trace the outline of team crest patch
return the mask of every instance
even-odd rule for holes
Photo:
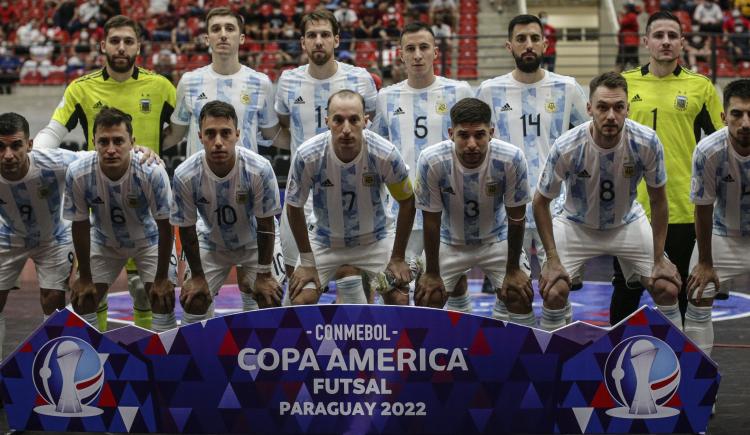
[[[492,182],[494,183],[487,183],[485,188],[487,196],[497,196],[499,193],[499,187],[497,182]]]
[[[247,105],[250,103],[251,99],[249,94],[245,91],[243,91],[240,95],[240,100],[242,104]]]
[[[151,111],[151,100],[148,98],[142,98],[140,101],[140,111],[143,113],[150,113]]]
[[[436,113],[440,115],[445,115],[448,111],[448,107],[446,103],[442,100],[439,100],[436,104]]]
[[[138,195],[132,194],[131,194],[127,196],[127,203],[128,207],[133,208],[137,208],[139,204],[139,200]]]
[[[236,202],[239,204],[244,204],[248,202],[249,196],[249,192],[247,191],[237,191],[236,194]]]
[[[377,177],[377,174],[373,172],[368,172],[363,174],[362,179],[363,186],[370,187],[375,185]]]
[[[631,163],[627,163],[623,165],[623,176],[627,178],[630,178],[634,176],[635,172],[635,166]]]
[[[675,101],[674,106],[677,110],[684,111],[687,109],[688,105],[688,97],[685,95],[677,95]]]
[[[44,199],[48,198],[51,192],[50,187],[46,185],[40,185],[38,191],[37,190],[38,198],[40,199]]]
[[[547,112],[552,113],[556,112],[557,108],[556,103],[553,101],[547,101],[545,105],[545,108]]]

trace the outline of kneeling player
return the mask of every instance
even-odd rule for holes
[[[275,235],[275,215],[281,211],[280,197],[275,175],[269,161],[249,149],[235,146],[239,139],[238,120],[233,105],[220,101],[211,101],[202,108],[199,118],[199,138],[205,149],[194,154],[176,169],[174,179],[174,194],[171,209],[171,223],[179,227],[181,243],[190,268],[190,277],[183,285],[180,300],[184,310],[183,324],[194,323],[210,316],[210,306],[233,267],[238,264],[238,282],[248,282],[248,288],[240,287],[244,310],[280,306],[282,293],[278,276],[272,274],[272,265]]]
[[[458,311],[471,312],[471,303],[464,274],[474,266],[480,267],[489,278],[499,297],[492,315],[501,319],[507,305],[510,312],[510,321],[533,326],[535,319],[531,306],[533,295],[529,274],[522,248],[525,225],[525,206],[531,199],[527,176],[527,163],[521,150],[508,143],[492,138],[491,109],[486,103],[474,98],[465,98],[454,105],[450,112],[451,120],[450,139],[429,147],[422,152],[417,163],[417,206],[423,211],[426,270],[419,281],[415,294],[415,302],[419,305],[442,308],[447,298],[446,308]]]
[[[117,109],[104,107],[93,122],[95,152],[71,164],[66,175],[66,183],[64,217],[73,221],[72,235],[79,266],[79,277],[72,286],[71,303],[75,311],[93,326],[97,323],[96,309],[105,293],[117,277],[129,258],[134,258],[152,306],[153,314],[152,328],[156,331],[162,331],[175,327],[173,283],[169,282],[168,275],[173,238],[172,228],[169,222],[170,183],[165,169],[159,165],[139,165],[140,156],[132,152],[133,142],[131,117]],[[93,217],[90,224],[90,212]]]
[[[666,177],[662,144],[654,131],[626,118],[628,114],[627,83],[619,74],[611,72],[595,77],[590,84],[590,99],[587,108],[592,120],[570,130],[556,140],[545,164],[534,200],[534,217],[547,254],[547,260],[543,266],[539,284],[544,303],[540,326],[548,331],[556,329],[571,321],[569,299],[570,277],[578,277],[586,260],[601,255],[617,256],[628,280],[638,279],[648,289],[659,310],[677,326],[682,327],[676,296],[682,282],[675,267],[664,255],[664,243],[668,219],[668,209],[665,189]],[[642,178],[646,181],[652,213],[652,221],[650,225],[641,206],[635,199],[637,186]],[[563,212],[552,220],[549,209],[550,201],[558,196],[562,182],[567,186]]]

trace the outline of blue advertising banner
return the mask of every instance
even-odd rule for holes
[[[414,307],[319,305],[238,313],[156,334],[132,326],[101,334],[67,309],[54,315],[0,366],[0,390],[11,429],[22,430],[122,432],[247,433],[593,433],[660,433],[705,431],[721,378],[714,363],[657,311],[645,307],[611,330],[578,322],[552,333],[472,315]]]

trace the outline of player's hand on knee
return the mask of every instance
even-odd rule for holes
[[[439,274],[429,272],[425,272],[420,278],[416,286],[414,299],[417,306],[427,306],[441,309],[447,299],[447,293],[443,282]]]
[[[174,284],[166,278],[161,280],[157,280],[152,284],[149,295],[151,304],[155,312],[170,312],[174,310],[175,302]]]
[[[316,267],[306,267],[300,266],[295,269],[290,281],[290,300],[294,300],[305,288],[314,290],[319,292],[321,286]],[[312,284],[312,288],[307,284]]]
[[[149,166],[155,163],[158,165],[164,166],[163,160],[155,153],[149,148],[139,145],[135,145],[133,149],[136,152],[140,152],[143,154],[139,162],[140,164],[144,164]]]
[[[400,287],[407,286],[412,281],[411,272],[409,266],[404,259],[400,259],[392,257],[389,262],[387,266],[387,270],[389,270],[395,280],[396,287]]]
[[[95,285],[91,280],[83,280],[79,278],[73,282],[71,289],[71,304],[76,312],[90,313],[96,311],[98,303],[97,292]]]
[[[508,298],[510,293],[522,304],[525,306],[531,306],[533,299],[533,287],[530,277],[521,269],[516,267],[508,270],[507,271],[500,289],[500,299],[505,302]]]
[[[660,279],[664,279],[669,281],[675,285],[679,289],[682,287],[682,281],[679,272],[674,264],[666,257],[663,256],[656,260],[653,267],[651,277],[653,283]]]
[[[207,312],[212,300],[207,281],[203,276],[198,276],[194,275],[183,284],[180,295],[180,302],[184,310],[191,314],[203,314]]]
[[[539,291],[542,298],[546,300],[549,292],[558,280],[563,280],[569,288],[571,285],[571,279],[558,257],[554,256],[547,259],[542,268],[539,280]]]
[[[693,299],[700,303],[703,293],[707,284],[712,283],[714,284],[716,292],[718,293],[720,286],[720,280],[712,265],[704,262],[698,262],[690,273],[687,285],[688,299]]]
[[[254,287],[253,296],[261,308],[276,307],[281,306],[281,300],[283,295],[282,288],[270,272],[268,273],[259,273],[256,278]]]

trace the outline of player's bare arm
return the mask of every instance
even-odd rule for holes
[[[92,276],[90,264],[90,223],[88,219],[77,221],[72,222],[72,236],[75,250],[78,261],[79,276],[74,282],[71,289],[71,303],[74,307],[78,307],[85,312],[95,312],[97,306],[96,289],[92,280]]]
[[[168,274],[169,264],[173,242],[173,229],[168,219],[160,219],[155,221],[159,232],[157,266],[156,273],[149,292],[152,308],[157,313],[169,313],[173,311],[175,303],[174,284],[168,280]]]
[[[424,248],[426,259],[426,266],[425,271],[421,276],[416,288],[414,297],[416,305],[421,306],[427,306],[435,308],[442,308],[447,298],[447,293],[440,274],[439,261],[440,233],[442,212],[430,212],[423,210],[423,222]]]
[[[206,281],[200,257],[199,244],[195,225],[185,227],[180,227],[179,232],[183,250],[190,269],[191,277],[183,283],[180,296],[180,302],[183,308],[190,307],[194,299],[199,298],[205,298],[206,308],[210,303],[211,297],[207,281]],[[202,314],[202,312],[196,312],[195,314]]]
[[[411,280],[411,275],[409,267],[405,261],[405,252],[411,232],[416,212],[415,199],[409,178],[406,178],[403,182],[396,185],[388,186],[391,195],[399,201],[399,212],[397,217],[395,238],[391,256],[389,263],[387,267],[393,275],[396,280],[396,285],[407,285]]]
[[[653,237],[654,261],[654,267],[652,273],[652,278],[654,281],[658,279],[665,279],[671,282],[679,288],[682,284],[681,278],[676,267],[669,259],[664,256],[664,248],[666,237],[669,212],[666,191],[666,186],[655,187],[647,186],[651,211],[651,222]]]
[[[254,291],[254,297],[261,308],[280,306],[283,293],[280,285],[272,275],[271,271],[275,234],[275,220],[273,216],[264,218],[256,218],[257,224],[258,268],[256,276]]]
[[[713,218],[714,208],[713,204],[695,205],[695,218],[696,240],[699,255],[698,262],[690,273],[687,284],[688,296],[691,302],[699,306],[712,306],[712,300],[702,300],[702,296],[706,285],[712,282],[717,290],[720,288],[720,282],[713,266],[713,256],[711,243],[713,223]]]
[[[506,213],[508,217],[508,234],[507,238],[508,246],[508,254],[506,268],[506,274],[500,292],[500,296],[501,300],[506,300],[509,292],[520,298],[522,304],[530,306],[533,300],[533,289],[530,277],[520,268],[519,262],[521,255],[525,230],[525,217],[526,205],[512,207],[506,207]]]
[[[307,230],[307,226],[303,208],[287,205],[287,214],[292,232],[300,254],[300,266],[295,269],[289,284],[290,294],[290,300],[294,303],[295,299],[300,296],[305,286],[309,283],[313,283],[316,291],[320,291],[321,285],[316,268]]]
[[[563,266],[557,253],[552,226],[552,219],[550,211],[550,204],[551,200],[538,192],[534,195],[533,204],[533,211],[538,231],[547,255],[547,260],[543,266],[539,280],[539,288],[542,296],[544,298],[558,280],[563,280],[570,286],[571,280],[569,275]]]

